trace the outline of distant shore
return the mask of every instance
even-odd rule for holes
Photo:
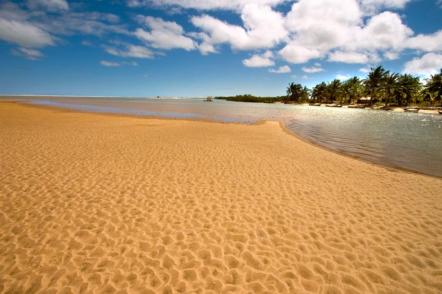
[[[248,125],[181,120],[157,119],[75,112],[9,103],[0,103],[0,151],[2,175],[0,179],[0,271],[2,291],[35,292],[41,291],[102,292],[123,291],[130,292],[269,292],[274,293],[315,292],[440,292],[437,269],[442,267],[438,252],[439,237],[442,227],[441,179],[380,167],[318,148],[284,132],[277,122]]]
[[[432,106],[412,105],[406,106],[388,105],[376,104],[378,105],[358,104],[354,104],[326,103],[315,103],[311,102],[309,103],[305,102],[299,103],[288,101],[290,102],[284,102],[286,101],[284,96],[270,97],[263,97],[248,95],[239,95],[235,96],[225,96],[215,97],[215,99],[236,102],[259,103],[265,103],[269,104],[274,103],[282,103],[286,104],[318,106],[327,107],[339,107],[359,109],[382,110],[400,112],[416,112],[431,114],[441,114],[442,110],[442,106]]]

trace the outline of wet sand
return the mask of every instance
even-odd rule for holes
[[[5,293],[114,293],[442,293],[442,179],[377,166],[319,148],[288,134],[275,122],[252,125],[112,116],[41,108],[0,102],[0,292]]]

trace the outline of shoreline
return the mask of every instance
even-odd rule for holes
[[[389,169],[328,151],[306,142],[288,133],[274,120],[252,125],[139,117],[68,111],[64,109],[35,107],[18,103],[0,103],[0,150],[2,174],[0,178],[0,277],[0,292],[38,292],[44,290],[56,292],[136,292],[157,293],[194,292],[209,293],[232,292],[303,293],[386,292],[439,293],[441,288],[438,270],[441,266],[439,237],[442,232],[442,203],[438,193],[442,187],[441,179]]]
[[[156,116],[143,115],[127,114],[122,113],[100,112],[78,110],[61,107],[35,104],[27,102],[17,101],[12,100],[10,101],[0,101],[0,103],[16,103],[20,105],[39,108],[57,110],[78,113],[105,115],[120,117],[128,117],[152,119],[177,120],[201,122],[212,123],[248,125],[258,125],[263,124],[268,120],[259,120],[255,122],[247,123],[222,121],[198,118],[187,118],[165,117],[160,115]],[[287,128],[282,121],[275,120],[285,132],[290,135],[304,142],[313,146],[335,154],[347,157],[390,170],[396,170],[408,173],[426,176],[438,179],[442,179],[442,177],[410,169],[405,168],[387,163],[382,163],[360,157],[356,155],[353,155],[344,151],[336,150],[316,142],[313,140],[306,138]]]

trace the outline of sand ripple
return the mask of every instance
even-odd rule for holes
[[[442,293],[442,180],[382,168],[316,148],[284,133],[275,122],[253,126],[93,115],[33,108],[7,103],[0,104],[0,293]]]

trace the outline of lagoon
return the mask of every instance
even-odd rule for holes
[[[172,118],[210,120],[226,122],[253,123],[264,120],[274,120],[282,122],[290,132],[309,141],[329,149],[375,163],[421,173],[438,177],[442,177],[442,115],[403,113],[358,109],[314,107],[313,106],[232,102],[219,100],[210,103],[198,98],[174,99],[109,98],[78,98],[28,97],[16,99],[38,105],[51,106],[83,111]]]

